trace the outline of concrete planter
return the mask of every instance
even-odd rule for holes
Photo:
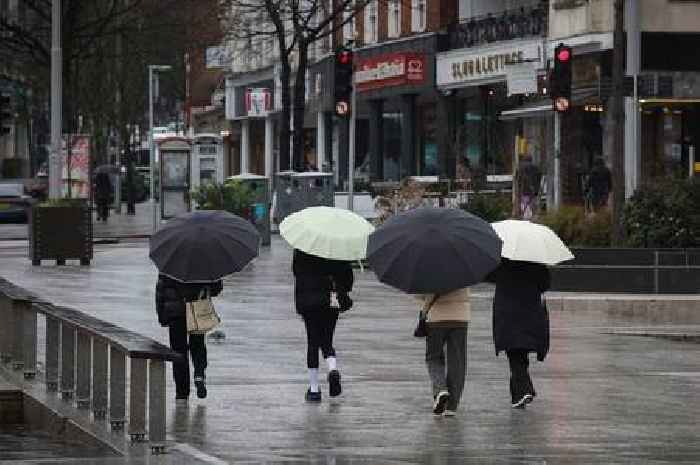
[[[67,259],[79,260],[81,265],[89,265],[93,257],[92,228],[92,220],[90,208],[87,202],[76,202],[70,204],[53,206],[41,205],[33,206],[30,213],[29,226],[30,257],[33,265],[37,266],[41,264],[41,260],[56,260],[56,265],[63,265]]]

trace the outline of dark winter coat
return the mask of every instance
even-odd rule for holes
[[[177,281],[160,273],[156,287],[156,311],[158,316],[158,320],[161,326],[167,326],[176,320],[185,318],[185,302],[190,302],[198,299],[201,292],[208,287],[210,292],[210,296],[218,296],[222,289],[222,281],[220,280],[210,283],[185,283]]]
[[[493,332],[496,354],[503,350],[514,349],[522,349],[537,353],[537,357],[541,362],[545,358],[549,348],[549,320],[547,311],[542,299],[542,294],[550,287],[550,273],[546,266],[539,264],[503,259],[501,265],[487,277],[487,280],[496,284],[493,308]]]
[[[106,173],[97,173],[95,181],[95,201],[99,203],[109,203],[113,188],[109,175]]]
[[[352,301],[347,295],[352,289],[354,277],[350,262],[325,259],[305,253],[299,250],[295,250],[293,255],[292,270],[295,277],[295,300],[297,312],[302,315],[308,312],[327,310],[331,306],[330,295],[332,291],[337,293],[341,311],[349,309],[352,305]]]

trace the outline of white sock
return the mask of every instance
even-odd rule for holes
[[[326,357],[326,361],[328,366],[328,370],[330,371],[337,370],[337,362],[336,357],[332,356],[327,358]]]
[[[318,368],[310,368],[309,370],[308,368],[310,383],[310,391],[313,392],[319,392],[318,373],[319,372]]]

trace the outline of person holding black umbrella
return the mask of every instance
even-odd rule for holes
[[[185,307],[187,302],[193,302],[199,299],[202,294],[212,297],[219,295],[222,290],[222,281],[218,280],[210,283],[186,283],[175,280],[161,273],[156,284],[156,309],[159,323],[164,327],[168,327],[171,349],[183,356],[180,360],[172,362],[173,376],[176,387],[176,401],[186,402],[190,394],[190,371],[188,354],[191,358],[194,369],[194,381],[197,397],[202,399],[207,397],[206,380],[207,355],[205,333],[188,333]]]

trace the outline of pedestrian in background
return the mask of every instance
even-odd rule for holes
[[[97,205],[97,220],[107,221],[109,214],[109,205],[111,200],[112,190],[112,185],[109,174],[101,172],[96,175],[95,182],[95,201]]]
[[[535,398],[536,394],[529,372],[529,353],[536,352],[538,361],[544,361],[549,348],[549,320],[546,307],[541,296],[550,287],[550,275],[547,266],[537,263],[511,260],[504,258],[498,268],[487,276],[487,280],[496,284],[493,306],[493,336],[497,355],[502,351],[506,352],[509,362],[511,375],[510,382],[512,408],[523,408]]]
[[[542,176],[538,167],[534,164],[532,156],[524,155],[517,169],[515,182],[519,198],[519,216],[524,219],[530,219],[537,214],[541,180]]]
[[[590,197],[593,209],[595,211],[605,208],[608,204],[608,200],[612,187],[612,175],[610,170],[605,164],[603,157],[596,157],[593,164],[590,174],[588,177],[586,189],[587,193]]]
[[[203,292],[211,297],[219,295],[222,290],[222,281],[218,280],[210,283],[187,283],[178,281],[160,273],[156,286],[156,309],[159,323],[164,327],[168,326],[171,349],[183,356],[181,359],[172,363],[174,380],[176,387],[176,402],[187,402],[190,394],[190,377],[189,354],[194,368],[194,382],[198,399],[207,397],[206,382],[207,354],[205,337],[204,333],[194,333],[188,334],[186,315],[186,302],[192,302],[199,299]]]
[[[433,399],[433,415],[455,416],[462,396],[466,374],[466,350],[468,325],[470,320],[470,293],[468,288],[462,288],[440,296],[434,295],[424,296],[427,329],[426,348],[426,364],[432,385]]]
[[[309,379],[309,387],[304,398],[310,402],[320,402],[322,398],[319,382],[319,349],[328,365],[329,395],[334,398],[342,393],[341,378],[337,365],[336,353],[332,343],[339,313],[344,312],[352,307],[352,301],[348,295],[352,289],[354,277],[350,262],[323,258],[294,249],[292,267],[295,280],[295,297],[296,311],[303,317],[307,336],[307,364]],[[332,300],[337,300],[337,306]]]

